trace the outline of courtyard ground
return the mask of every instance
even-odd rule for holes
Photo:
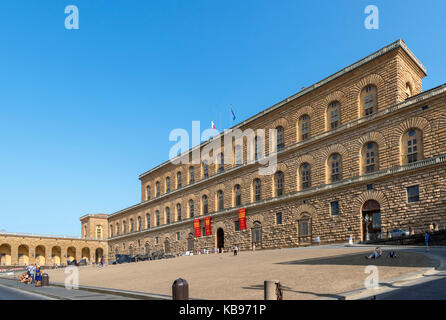
[[[366,277],[365,269],[366,265],[374,265],[378,267],[380,281],[398,278],[423,269],[432,265],[432,260],[422,254],[400,251],[398,259],[381,258],[377,260],[367,260],[363,257],[371,252],[372,248],[350,248],[338,246],[328,247],[251,251],[241,251],[237,257],[231,253],[187,256],[170,259],[115,265],[108,265],[102,268],[95,266],[80,267],[79,277],[80,285],[137,291],[158,294],[171,295],[171,287],[174,280],[178,278],[186,279],[189,284],[191,298],[214,299],[259,300],[263,299],[263,280],[278,280],[282,283],[284,299],[304,299],[337,298],[340,293],[363,288]],[[63,269],[47,271],[52,282],[64,283],[65,275]]]

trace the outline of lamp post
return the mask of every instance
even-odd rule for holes
[[[370,239],[369,230],[369,226],[372,221],[372,217],[368,214],[363,217],[363,222],[365,223],[366,227],[366,241],[369,241]]]

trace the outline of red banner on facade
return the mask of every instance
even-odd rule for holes
[[[243,230],[247,229],[246,222],[246,208],[243,208],[238,210],[239,226],[239,230]]]
[[[201,236],[200,220],[199,219],[195,219],[194,221],[194,225],[195,237],[201,237]]]
[[[212,234],[211,227],[211,217],[205,217],[204,222],[205,220],[205,235],[207,236]]]

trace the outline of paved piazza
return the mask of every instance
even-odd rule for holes
[[[340,246],[329,247],[253,251],[241,251],[237,257],[230,253],[202,255],[118,265],[108,265],[103,268],[89,266],[80,268],[80,285],[86,285],[139,291],[160,294],[171,294],[171,286],[174,280],[180,277],[188,280],[191,298],[214,299],[255,299],[263,300],[263,280],[281,280],[284,291],[284,299],[305,299],[336,298],[336,294],[362,288],[368,274],[364,273],[366,264],[374,264],[378,266],[380,281],[396,278],[418,271],[431,265],[431,260],[423,255],[409,252],[399,252],[400,257],[396,260],[385,258],[373,261],[364,259],[364,255],[370,252],[372,248],[349,248]],[[52,282],[64,282],[65,276],[63,270],[52,270],[48,272]]]

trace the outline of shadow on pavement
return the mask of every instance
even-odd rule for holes
[[[396,267],[429,267],[434,265],[431,259],[421,254],[397,251],[397,258],[387,258],[388,251],[384,251],[381,258],[368,260],[364,257],[372,252],[371,250],[370,253],[358,253],[329,257],[295,260],[277,263],[277,264],[288,265],[335,265],[366,266],[368,265]]]
[[[343,296],[334,294],[324,294],[306,291],[300,291],[291,289],[293,288],[287,287],[282,285],[282,290],[284,293],[285,300],[286,298],[286,292],[292,292],[301,294],[305,294],[312,295],[323,298],[342,299],[343,299]],[[248,287],[242,287],[242,289],[249,290],[259,290],[263,291],[264,289],[264,285],[262,284],[260,285],[252,285]]]

